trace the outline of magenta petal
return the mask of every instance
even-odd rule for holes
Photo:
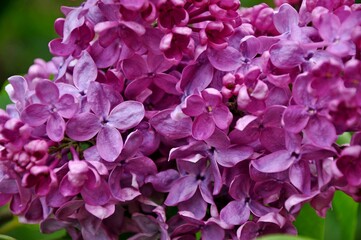
[[[248,220],[250,215],[250,211],[246,205],[244,201],[232,201],[229,203],[221,210],[220,215],[221,220],[231,225],[239,225],[244,223]]]
[[[293,133],[298,133],[302,131],[306,126],[309,120],[309,115],[307,111],[306,107],[299,105],[292,105],[287,108],[284,112],[283,117],[284,127],[286,131]]]
[[[186,176],[182,177],[178,180],[177,181],[174,186],[170,191],[164,203],[165,205],[170,206],[174,206],[181,202],[182,202],[191,198],[195,193],[198,187],[198,186],[194,177],[189,176]]]
[[[48,135],[51,140],[55,142],[60,142],[64,137],[65,126],[65,122],[63,118],[57,113],[52,113],[54,114],[51,114],[48,120],[46,128],[47,132]]]
[[[132,80],[138,78],[147,74],[148,72],[147,65],[145,61],[142,57],[138,55],[134,55],[132,58],[126,59],[122,62],[122,67],[124,74],[127,79]]]
[[[123,147],[123,141],[121,135],[118,130],[112,127],[110,127],[104,126],[106,127],[101,128],[97,136],[97,149],[99,153],[99,154],[104,160],[112,162],[118,157]]]
[[[134,127],[138,125],[144,117],[145,113],[144,107],[142,103],[135,101],[125,101],[116,106],[110,113],[108,119],[109,125],[113,126],[118,129],[121,130],[126,130]]]
[[[84,51],[82,56],[81,57],[77,62],[74,68],[73,77],[74,84],[78,89],[82,91],[87,90],[90,83],[90,82],[95,80],[97,76],[97,68],[92,58],[87,51]]]
[[[59,188],[60,193],[64,196],[66,197],[69,196],[74,196],[81,192],[82,186],[75,186],[69,181],[68,176],[67,174],[62,180],[60,183]]]
[[[49,50],[53,55],[62,56],[69,56],[75,49],[73,44],[64,44],[62,43],[62,39],[58,38],[59,39],[55,39],[49,42]]]
[[[195,139],[200,140],[205,140],[211,136],[215,130],[215,125],[214,121],[210,115],[211,114],[205,113],[204,113],[199,116],[196,117],[194,123],[193,121],[192,130],[192,135]]]
[[[98,205],[102,205],[107,204],[111,196],[109,188],[107,183],[105,180],[101,179],[101,182],[97,188],[89,189],[85,187],[82,188],[81,194],[86,204],[97,206]]]
[[[185,100],[185,104],[182,108],[183,113],[184,113],[189,116],[197,116],[201,114],[206,110],[206,106],[204,100],[198,95],[190,95],[192,96],[188,96]]]
[[[165,92],[171,94],[178,95],[181,93],[177,90],[176,85],[179,80],[175,77],[169,74],[167,74],[159,73],[155,75],[153,79],[154,84],[164,91]]]
[[[31,126],[39,126],[45,123],[47,120],[50,114],[50,113],[49,109],[47,105],[39,104],[32,104],[25,108],[21,114],[21,117],[22,121],[23,121]]]
[[[192,213],[194,218],[199,219],[199,220],[203,219],[207,211],[207,204],[203,199],[200,193],[197,191],[193,196],[192,198],[186,201],[182,202],[181,201],[178,205],[179,211],[188,211]]]
[[[50,103],[55,103],[58,101],[59,97],[59,90],[56,84],[48,80],[40,80],[36,85],[35,89],[36,95],[40,100],[43,103],[52,104]]]
[[[94,137],[98,132],[101,128],[101,124],[99,118],[93,114],[91,113],[86,113],[88,112],[77,115],[73,118],[69,120],[66,126],[66,134],[71,138],[77,141],[86,141]]]
[[[281,150],[281,151],[274,152],[253,161],[252,160],[252,164],[258,171],[266,173],[274,173],[283,171],[287,169],[292,165],[294,161],[289,152],[285,150]]]
[[[253,148],[244,146],[234,146],[226,149],[222,149],[215,151],[214,157],[219,164],[225,167],[232,167],[234,166],[241,161],[242,161],[250,157],[253,153]]]

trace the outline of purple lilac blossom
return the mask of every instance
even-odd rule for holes
[[[26,75],[10,77],[6,89],[12,102],[0,114],[0,206],[9,203],[10,211],[26,223],[39,223],[43,233],[50,233],[64,228],[72,239],[118,239],[126,234],[132,239],[194,239],[200,234],[203,239],[251,239],[273,233],[297,234],[294,222],[303,205],[309,203],[320,217],[325,217],[336,191],[342,191],[361,203],[361,7],[352,0],[335,1],[315,0],[275,0],[275,9],[264,3],[248,8],[243,7],[238,0],[88,0],[78,7],[62,7],[64,18],[56,19],[54,26],[59,37],[49,42],[49,50],[55,56],[49,61],[36,59]],[[336,141],[339,135],[353,131],[351,143],[339,146]]]

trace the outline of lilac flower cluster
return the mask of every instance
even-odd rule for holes
[[[0,206],[10,202],[10,210],[24,222],[40,222],[41,230],[46,233],[65,228],[73,239],[116,239],[120,236],[127,236],[131,239],[195,239],[200,232],[202,239],[251,239],[269,233],[298,233],[292,224],[304,203],[309,203],[319,215],[324,217],[331,204],[335,190],[341,190],[361,202],[361,7],[350,0],[330,1],[316,0],[292,1],[278,0],[276,10],[264,4],[242,9],[239,0],[89,0],[77,8],[62,7],[65,18],[56,19],[55,28],[60,37],[48,43],[54,57],[49,63],[37,59],[26,76],[12,76],[6,89],[13,103],[0,112]],[[353,136],[349,146],[336,144],[337,136],[352,131]],[[300,6],[297,10],[289,4]]]

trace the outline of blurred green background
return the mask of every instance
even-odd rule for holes
[[[57,36],[54,30],[53,24],[56,18],[63,17],[59,7],[63,5],[70,6],[74,6],[78,5],[83,1],[77,0],[1,0],[0,11],[0,87],[9,76],[17,74],[25,74],[35,58],[42,58],[48,61],[51,57],[48,48],[48,42],[52,39],[56,38]]]

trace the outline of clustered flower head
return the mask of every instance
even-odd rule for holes
[[[298,233],[292,223],[305,203],[309,203],[322,218],[330,207],[335,190],[341,190],[361,202],[361,6],[351,0],[335,1],[310,0],[298,1],[277,0],[275,10],[265,4],[243,9],[238,0],[88,0],[78,7],[61,9],[65,16],[54,21],[59,38],[48,43],[54,58],[49,62],[37,59],[26,76],[12,76],[6,89],[13,103],[0,112],[0,206],[9,203],[11,211],[26,223],[40,222],[42,232],[49,233],[64,228],[73,239],[118,239],[121,235],[134,239],[195,239],[200,233],[203,240],[250,239],[270,233]],[[346,131],[353,133],[350,145],[338,145],[335,140]]]

